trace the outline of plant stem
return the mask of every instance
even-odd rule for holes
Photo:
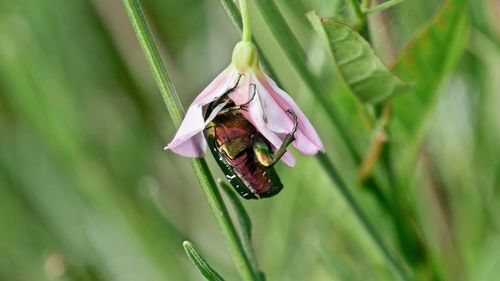
[[[362,0],[360,7],[362,11],[366,10],[370,5],[371,4],[371,0]]]
[[[358,19],[358,20],[364,18],[364,14],[363,13],[359,2],[357,1],[359,0],[348,0],[349,3],[355,14]]]
[[[249,14],[247,6],[247,1],[245,0],[241,0],[239,1],[240,5],[240,9],[242,17],[243,30],[242,35],[242,40],[245,41],[249,42],[252,40],[252,36],[251,27],[249,19]]]
[[[241,33],[243,33],[243,24],[241,14],[233,0],[219,0],[219,2],[226,12],[227,13],[236,29]],[[270,65],[270,64],[261,48],[258,43],[253,40],[256,47],[258,51],[260,62],[266,73],[271,77],[275,78],[277,77]]]
[[[351,207],[363,226],[386,258],[394,267],[403,280],[412,280],[402,265],[389,250],[382,238],[361,208],[348,188],[347,185],[338,172],[332,161],[328,158],[326,154],[319,154],[316,158],[318,159],[321,165],[327,173],[330,178],[336,185],[345,199]]]
[[[168,75],[150,31],[141,8],[137,0],[123,0],[123,4],[125,8],[134,30],[145,55],[147,61],[153,73],[155,80],[164,100],[167,109],[175,126],[179,126],[182,121],[182,116],[184,111],[180,103],[174,87]],[[246,281],[253,281],[258,280],[252,270],[251,264],[245,253],[235,227],[231,220],[227,209],[224,203],[214,180],[204,159],[199,158],[191,160],[192,167],[199,182],[220,229],[225,238],[241,278]]]
[[[372,7],[371,8],[367,7],[362,10],[364,14],[369,14],[379,12],[390,8],[404,1],[405,0],[390,0],[376,6]]]
[[[365,0],[361,3],[357,0],[348,0],[348,1],[356,16],[356,21],[353,25],[354,29],[358,31],[367,41],[370,41],[370,37],[367,24],[367,19],[366,15],[363,11],[363,7],[369,5],[370,0]]]

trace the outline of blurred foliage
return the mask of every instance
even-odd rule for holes
[[[185,256],[182,241],[191,240],[226,280],[237,280],[238,276],[187,160],[161,149],[175,133],[125,14],[119,1],[80,0],[66,1],[17,0],[0,2],[0,226],[0,280],[204,280]],[[386,65],[392,65],[402,53],[417,64],[405,70],[416,86],[393,97],[395,110],[387,130],[388,139],[370,177],[364,184],[357,181],[360,162],[370,149],[381,108],[362,105],[343,81],[332,58],[304,15],[313,9],[321,16],[353,24],[356,20],[346,0],[275,0],[308,57],[308,67],[325,90],[322,94],[347,128],[350,143],[346,144],[308,87],[293,67],[252,0],[250,7],[255,36],[282,84],[318,128],[331,158],[392,250],[418,280],[495,280],[500,272],[500,113],[500,25],[496,13],[500,5],[498,0],[468,1],[465,19],[457,26],[449,14],[432,31],[430,26],[444,3],[433,0],[407,0],[389,10],[369,16],[369,35],[375,50]],[[268,280],[395,280],[395,275],[338,192],[313,158],[299,156],[295,169],[277,165],[286,189],[273,199],[243,202],[251,217],[256,257]],[[147,15],[183,103],[187,105],[228,62],[238,35],[218,1],[142,0]],[[397,127],[400,118],[420,123],[410,140],[406,128]],[[427,39],[440,44],[405,46],[424,32],[428,31]],[[454,46],[451,38],[464,38],[464,45]],[[213,172],[221,176],[214,162],[208,157]],[[349,151],[350,144],[360,154],[357,159]],[[425,98],[426,103],[416,103],[415,98]],[[463,1],[451,0],[452,5]]]

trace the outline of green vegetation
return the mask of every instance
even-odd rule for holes
[[[172,139],[188,104],[230,62],[232,49],[241,36],[242,18],[234,1],[144,0],[102,1],[97,0],[49,1],[17,0],[0,2],[0,280],[18,281],[44,280],[125,281],[159,280],[495,280],[500,271],[500,94],[500,23],[494,13],[500,8],[495,1],[435,0],[412,1],[304,0],[289,1],[267,0],[247,1],[252,31],[265,71],[292,96],[317,128],[328,153],[314,157],[305,157],[292,150],[297,159],[296,167],[276,166],[285,187],[277,197],[258,201],[244,201],[225,183],[216,184],[216,178],[224,178],[211,156],[191,161],[162,148]]]

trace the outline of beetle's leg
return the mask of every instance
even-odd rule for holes
[[[250,86],[254,86],[254,88],[252,96],[246,103],[240,105],[240,109],[246,110],[247,106],[252,102],[256,95],[256,85],[252,83],[251,85],[250,83]]]
[[[258,160],[263,166],[270,167],[277,163],[286,152],[287,148],[295,139],[294,135],[297,129],[298,125],[297,117],[291,109],[286,111],[291,114],[293,118],[294,124],[291,133],[287,134],[282,144],[277,151],[273,154],[269,149],[267,145],[260,142],[254,143],[253,148],[255,154]]]
[[[255,84],[250,84],[254,86],[254,89],[253,94],[250,100],[249,100],[243,104],[234,106],[227,108],[222,109],[218,114],[223,114],[234,111],[239,110],[245,110],[250,103],[251,102],[252,102],[256,95],[256,88]]]

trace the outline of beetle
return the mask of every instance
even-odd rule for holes
[[[240,75],[234,87],[230,88],[219,98],[208,104],[204,115],[205,121],[211,115],[214,109],[223,106],[212,121],[204,128],[204,135],[209,148],[222,171],[235,190],[245,199],[258,199],[271,197],[279,193],[283,188],[283,184],[273,166],[277,163],[286,152],[289,145],[294,141],[294,137],[298,124],[297,117],[292,110],[286,111],[293,117],[293,129],[285,136],[282,145],[274,152],[272,146],[266,138],[243,116],[242,112],[254,98],[256,93],[256,84],[251,84],[254,88],[253,95],[249,101],[237,106],[228,96],[237,88],[242,75]]]

